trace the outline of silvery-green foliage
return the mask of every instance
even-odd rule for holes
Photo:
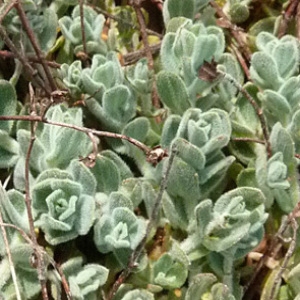
[[[180,288],[185,282],[187,278],[188,274],[188,269],[189,261],[186,256],[185,252],[174,242],[172,247],[169,252],[161,255],[158,260],[153,263],[153,279],[154,283],[158,285],[167,289],[171,289]]]
[[[20,241],[16,244],[12,243],[10,249],[16,272],[18,285],[21,295],[22,299],[31,299],[39,294],[41,287],[38,278],[37,270],[30,263],[30,258],[32,257],[33,251],[32,246],[28,244],[22,243]],[[16,293],[14,283],[12,279],[11,274],[10,264],[6,255],[0,262],[0,270],[1,274],[0,281],[0,295],[4,297],[3,299],[11,300],[16,299]],[[15,238],[20,240],[20,237]]]
[[[299,59],[300,57],[298,40],[295,37],[287,35],[280,39],[280,40],[270,33],[262,32],[257,36],[256,43],[259,51],[254,53],[251,60],[250,74],[254,82],[264,89],[270,89],[278,92],[280,88],[285,81],[294,76],[298,68]]]
[[[85,157],[89,154],[92,148],[91,142],[85,133],[69,128],[58,126],[48,125],[44,125],[41,131],[37,132],[36,139],[32,151],[32,155],[30,161],[30,178],[33,183],[35,176],[48,168],[60,168],[65,169],[73,158]],[[25,185],[24,181],[25,176],[24,171],[24,165],[28,147],[30,142],[30,131],[23,129],[19,129],[17,132],[17,140],[20,149],[19,158],[16,164],[14,174],[14,183],[17,189],[23,190]],[[57,105],[50,108],[45,116],[50,120],[56,122],[62,122],[78,126],[82,126],[82,110],[78,108],[68,108],[64,105]]]
[[[3,219],[6,223],[15,225],[26,233],[29,233],[29,224],[27,218],[27,214],[25,202],[24,195],[19,192],[15,190],[10,190],[6,192],[0,182],[0,206],[1,214]],[[19,237],[18,232],[14,229],[7,227],[6,229],[7,235],[10,241],[11,245],[15,244]],[[0,251],[1,255],[4,255],[5,251],[3,238],[2,231],[0,237],[1,242],[0,245]]]
[[[13,125],[13,121],[0,121],[0,138],[1,142],[0,147],[0,168],[6,168],[14,166],[18,159],[19,153],[19,145],[10,135],[11,130]],[[0,115],[12,115],[16,114],[17,106],[17,98],[15,90],[13,86],[8,81],[4,80],[0,80]]]
[[[99,299],[99,295],[100,293],[99,288],[105,284],[108,278],[109,270],[106,268],[98,264],[87,264],[83,265],[84,262],[82,257],[75,257],[70,259],[61,265],[61,268],[65,275],[72,293],[72,298],[76,300],[95,300]],[[61,289],[61,282],[57,280],[57,279],[52,272],[51,277],[52,290],[52,295],[56,300],[60,299]]]
[[[120,132],[125,125],[130,120],[135,116],[136,108],[136,99],[129,87],[125,85],[124,74],[117,57],[116,53],[110,52],[106,56],[98,55],[93,56],[91,67],[83,70],[81,77],[84,91],[90,96],[86,101],[88,108],[104,125],[108,129]]]
[[[196,101],[196,93],[206,93],[214,84],[206,82],[198,78],[197,74],[199,69],[204,62],[218,61],[221,57],[223,53],[225,44],[224,34],[220,28],[213,26],[206,27],[201,23],[193,24],[191,20],[188,19],[181,21],[179,27],[167,32],[163,40],[161,50],[161,57],[164,70],[173,73],[181,78],[185,84],[190,98],[190,102],[194,105]]]
[[[165,24],[167,24],[172,18],[179,17],[183,17],[191,19],[195,19],[194,18],[197,12],[201,9],[206,6],[209,1],[210,0],[195,0],[197,1],[191,0],[166,0],[163,7],[163,15]]]
[[[146,290],[140,289],[136,289],[131,291],[130,291],[127,293],[125,295],[122,299],[123,300],[153,300],[155,299],[153,294]]]
[[[65,63],[61,65],[60,71],[60,75],[64,83],[69,90],[71,95],[74,97],[79,98],[83,91],[81,75],[82,71],[82,65],[81,61],[76,60],[70,65],[69,65]]]
[[[190,282],[184,299],[187,300],[201,299],[204,297],[209,297],[214,300],[216,299],[231,300],[235,300],[235,297],[230,293],[229,289],[226,285],[217,282],[216,276],[210,273],[203,273],[197,275],[192,278]]]
[[[298,197],[297,168],[296,170],[297,162],[294,156],[295,151],[293,141],[287,130],[282,127],[280,123],[276,123],[273,127],[270,138],[273,154],[269,159],[266,157],[265,148],[256,146],[256,150],[258,155],[255,164],[255,168],[250,168],[246,169],[239,174],[238,181],[238,186],[244,186],[248,185],[256,187],[262,190],[266,198],[265,204],[266,208],[270,208],[272,206],[275,199],[280,208],[286,213],[288,213],[292,211],[298,201]]]
[[[97,53],[106,54],[107,50],[107,46],[105,42],[101,39],[101,35],[103,28],[105,20],[104,16],[101,14],[97,14],[92,8],[88,6],[84,6],[84,24],[86,43],[88,53],[92,54]],[[80,8],[78,4],[73,10],[71,17],[65,16],[58,21],[62,32],[65,38],[71,42],[74,48],[74,52],[77,53],[80,51],[83,51],[82,38],[81,24],[80,15]]]
[[[241,23],[245,22],[248,19],[250,14],[248,5],[249,5],[251,1],[247,0],[230,0],[228,5],[229,7],[229,11],[228,11],[230,18],[233,23]]]
[[[182,118],[176,115],[171,115],[165,122],[162,134],[161,143],[163,147],[170,147],[170,143],[175,143],[178,153],[174,163],[169,177],[167,190],[168,194],[164,199],[163,205],[165,213],[174,227],[187,228],[189,220],[195,207],[201,199],[208,197],[212,193],[217,194],[217,189],[224,177],[228,168],[234,160],[234,157],[224,155],[221,150],[229,141],[231,130],[231,125],[227,114],[224,110],[212,109],[204,113],[199,109],[189,109],[183,114]]]
[[[139,60],[136,65],[128,67],[125,74],[126,78],[133,90],[137,94],[138,104],[140,105],[142,113],[146,114],[151,112],[152,102],[151,104],[151,99],[153,83],[153,75],[150,71],[147,64],[147,59],[143,58],[143,59]]]
[[[57,34],[56,30],[57,24],[57,16],[55,12],[44,4],[43,1],[37,1],[24,1],[23,7],[25,11],[26,16],[38,42],[41,50],[44,52],[48,52],[55,42]],[[4,17],[2,24],[6,29],[8,33],[12,36],[12,40],[18,45],[23,48],[27,52],[33,52],[33,49],[23,28],[20,18],[17,13],[17,11],[13,9]]]
[[[101,209],[99,213],[97,213],[97,219],[94,228],[94,241],[98,250],[102,253],[115,252],[117,258],[121,263],[126,264],[126,260],[131,251],[135,249],[145,234],[146,226],[146,222],[141,218],[136,216],[133,212],[133,206],[131,200],[120,192],[113,192],[108,196],[101,193],[97,193],[96,197],[98,205]]]
[[[39,175],[32,189],[32,198],[35,217],[35,225],[41,228],[45,234],[45,238],[50,244],[55,245],[74,239],[79,235],[83,235],[87,234],[94,221],[95,200],[96,182],[95,178],[86,166],[74,159],[66,171],[58,169],[50,169],[46,170]]]
[[[216,104],[218,99],[218,106],[228,111],[232,110],[233,103],[230,103],[237,93],[237,89],[229,82],[216,80],[212,82],[204,81],[198,77],[198,71],[205,62],[210,62],[214,61],[222,65],[222,71],[232,75],[238,82],[243,82],[243,75],[239,66],[235,58],[230,53],[224,53],[225,43],[225,39],[222,30],[215,26],[210,26],[206,27],[201,23],[192,23],[192,20],[181,18],[172,19],[169,29],[164,38],[162,43],[161,52],[162,63],[164,70],[158,73],[157,82],[158,91],[162,101],[173,113],[182,114],[188,107],[198,107],[206,110]],[[217,94],[211,90],[216,86]]]
[[[264,194],[258,189],[247,187],[242,187],[223,194],[214,204],[210,199],[204,200],[198,204],[194,211],[194,217],[189,227],[190,234],[188,238],[183,242],[182,247],[190,255],[199,248],[204,247],[210,251],[219,252],[227,251],[233,247],[235,254],[240,247],[244,253],[248,253],[252,249],[258,244],[262,236],[264,223],[267,217],[264,205]],[[258,235],[258,238],[253,240],[256,243],[245,243],[249,238],[250,234]],[[246,244],[249,248],[245,249]]]

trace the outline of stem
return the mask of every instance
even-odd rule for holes
[[[36,53],[36,54],[42,65],[47,78],[49,82],[51,88],[49,89],[52,91],[56,90],[56,85],[51,73],[46,62],[46,60],[36,40],[34,33],[31,28],[24,10],[20,1],[21,0],[17,1],[15,6],[17,10],[23,26],[32,45]]]
[[[142,253],[143,250],[147,241],[147,239],[152,229],[155,222],[156,222],[159,211],[161,205],[163,194],[166,188],[171,169],[176,155],[176,147],[173,143],[171,150],[171,153],[168,161],[166,171],[164,172],[160,186],[160,189],[156,199],[152,213],[149,222],[147,226],[145,235],[139,244],[136,248],[131,255],[126,269],[123,270],[114,284],[108,295],[107,300],[112,300],[114,297],[117,291],[121,285],[131,273],[133,269],[136,265],[136,263]]]
[[[80,131],[86,133],[91,133],[98,136],[108,137],[109,138],[122,139],[127,141],[134,145],[140,149],[147,155],[151,154],[152,149],[147,146],[139,141],[126,135],[115,133],[104,131],[99,131],[92,129],[71,124],[61,122],[57,122],[49,120],[46,119],[40,116],[29,115],[26,115],[22,116],[0,116],[0,120],[4,121],[5,119],[6,121],[13,120],[19,120],[33,122],[40,122],[51,125],[64,127],[69,128]]]
[[[148,41],[148,36],[146,30],[146,26],[144,18],[142,13],[141,6],[141,0],[132,0],[132,4],[135,10],[140,28],[141,35],[145,50],[146,55],[148,62],[148,66],[149,70],[153,71],[154,63],[151,49],[150,49]],[[160,108],[160,103],[157,90],[155,78],[154,76],[152,87],[152,103],[155,108]]]
[[[81,29],[82,39],[83,47],[83,51],[86,55],[87,53],[86,36],[85,33],[84,16],[83,0],[81,0],[79,1],[80,15]]]
[[[230,74],[222,72],[218,70],[218,73],[222,74],[224,77],[226,79],[234,85],[242,93],[252,106],[253,107],[260,122],[263,134],[267,152],[269,158],[271,157],[272,153],[271,149],[271,145],[269,141],[269,133],[266,120],[261,108],[259,106],[256,102],[248,92],[248,91],[241,86]]]
[[[27,213],[28,219],[31,238],[34,248],[34,254],[37,260],[37,269],[39,281],[40,281],[43,300],[48,300],[48,295],[46,283],[44,259],[37,241],[37,239],[34,228],[34,224],[32,211],[31,207],[32,199],[31,201],[30,190],[29,174],[30,162],[30,158],[34,143],[35,139],[35,133],[37,125],[37,122],[31,122],[31,136],[29,145],[26,156],[25,165],[25,202]],[[30,84],[29,88],[30,92],[30,109],[32,113],[36,113],[35,109],[34,96],[32,87]]]

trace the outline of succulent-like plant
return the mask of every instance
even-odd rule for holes
[[[95,216],[94,215],[95,203],[94,194],[95,196],[96,183],[95,179],[89,170],[80,162],[75,160],[71,162],[68,170],[64,171],[57,169],[49,169],[41,173],[38,177],[32,191],[33,195],[33,206],[36,216],[36,220],[35,224],[43,230],[46,239],[50,244],[55,245],[75,238],[79,235],[86,235],[93,224]]]

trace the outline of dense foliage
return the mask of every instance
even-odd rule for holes
[[[0,9],[0,186],[0,299],[61,299],[170,300],[219,299],[230,300],[253,299],[300,299],[300,248],[297,236],[299,209],[298,167],[300,155],[300,33],[298,1],[252,1],[240,0],[218,1],[200,0],[64,1],[19,0],[2,3]]]

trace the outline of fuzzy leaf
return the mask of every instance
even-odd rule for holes
[[[20,149],[19,143],[9,136],[7,132],[3,130],[0,130],[0,138],[1,142],[0,147],[0,168],[8,168],[13,167],[16,163],[19,157],[19,153]]]
[[[253,54],[251,61],[250,73],[253,80],[255,82],[262,88],[267,89],[278,90],[283,82],[278,71],[275,60],[269,55],[265,53],[261,52],[257,52]]]
[[[1,79],[0,82],[0,100],[1,98],[0,105],[0,115],[7,115],[7,116],[16,114],[17,103],[17,99],[16,92],[14,88],[10,82]],[[0,129],[9,132],[14,122],[10,121],[0,121]]]
[[[189,99],[187,91],[184,82],[180,78],[180,77],[173,73],[165,71],[161,71],[157,77],[157,86],[158,92],[162,102],[168,107],[170,108],[173,113],[177,114],[181,114],[190,107]]]

